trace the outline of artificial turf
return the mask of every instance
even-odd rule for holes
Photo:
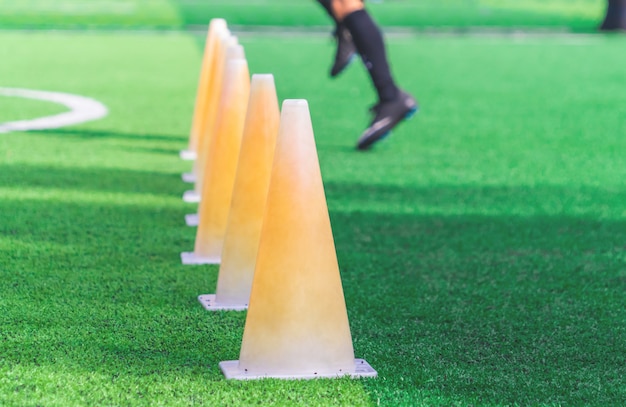
[[[333,45],[323,36],[240,35],[252,72],[275,74],[279,98],[304,98],[309,100],[356,354],[377,368],[380,377],[370,380],[341,380],[232,382],[224,380],[216,363],[237,358],[246,313],[204,311],[194,297],[215,290],[217,267],[181,267],[178,254],[193,248],[194,230],[185,226],[183,216],[196,208],[179,199],[186,188],[179,176],[190,167],[177,156],[188,136],[203,38],[183,33],[0,33],[1,86],[73,92],[98,99],[109,107],[110,115],[101,121],[55,130],[0,135],[0,406],[366,405],[415,406],[626,405],[626,183],[626,109],[623,76],[625,38],[600,36],[430,36],[387,38],[394,70],[401,84],[419,98],[422,111],[371,152],[360,154],[352,146],[367,120],[365,111],[375,97],[358,63],[333,82],[326,77]],[[54,108],[41,102],[1,100],[1,120],[34,116]]]
[[[273,26],[294,27],[328,26],[328,17],[314,1],[274,0],[270,1],[248,0],[225,1],[219,0],[86,0],[79,1],[73,0],[0,0],[0,27],[37,29],[46,28],[136,28],[177,29],[207,24],[207,16],[220,16],[227,19],[231,24],[242,26]],[[418,29],[445,29],[462,30],[478,26],[508,28],[546,28],[577,31],[594,31],[600,24],[606,5],[604,0],[474,0],[432,0],[392,1],[368,1],[368,8],[384,27],[397,26]]]
[[[20,120],[27,120],[61,113],[67,110],[64,106],[60,106],[55,104],[43,103],[40,101],[15,97],[7,97],[0,94],[0,123],[10,122]]]

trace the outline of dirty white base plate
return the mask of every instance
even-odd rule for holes
[[[248,309],[248,304],[234,305],[229,305],[221,304],[217,303],[215,294],[207,294],[198,296],[198,299],[202,306],[209,311],[231,310],[234,311],[243,311]]]
[[[201,199],[201,196],[194,190],[188,190],[190,191],[185,191],[183,195],[183,200],[184,202],[193,203],[199,203]]]
[[[192,173],[183,173],[181,177],[183,181],[183,182],[190,183],[195,183],[197,179],[196,174]]]
[[[200,225],[199,224],[199,218],[198,214],[189,214],[185,215],[185,221],[186,225],[191,227]]]
[[[364,359],[355,359],[355,370],[352,372],[340,372],[333,374],[327,374],[321,375],[314,372],[310,374],[282,375],[266,375],[252,374],[240,369],[238,360],[232,361],[223,361],[218,364],[220,368],[227,379],[245,380],[249,380],[266,378],[289,379],[304,379],[327,378],[337,378],[345,376],[350,376],[351,378],[370,377],[376,377],[377,373]]]
[[[205,257],[196,255],[194,252],[181,252],[181,258],[182,264],[187,265],[194,265],[215,264],[220,264],[221,259],[213,257]]]
[[[196,160],[197,156],[197,153],[193,151],[189,150],[181,150],[179,154],[181,159],[183,160],[190,161]]]

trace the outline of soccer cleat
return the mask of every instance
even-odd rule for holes
[[[412,96],[404,91],[400,90],[397,97],[393,100],[388,102],[380,103],[371,108],[374,118],[369,126],[359,139],[356,147],[359,150],[368,150],[373,144],[389,135],[390,131],[403,120],[412,117],[418,108],[418,104]]]
[[[334,63],[331,69],[330,76],[335,77],[338,75],[352,62],[356,55],[356,48],[350,33],[343,25],[338,25],[334,33],[337,43],[337,48]]]

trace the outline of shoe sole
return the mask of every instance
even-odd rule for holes
[[[371,137],[357,144],[357,149],[362,151],[367,150],[374,144],[386,138],[391,134],[392,130],[396,127],[403,121],[411,119],[415,115],[420,108],[416,105],[411,109],[399,120],[392,126],[390,130],[377,137]]]

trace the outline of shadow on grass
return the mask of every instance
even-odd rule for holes
[[[124,148],[130,151],[135,151],[145,153],[152,153],[170,156],[171,157],[178,157],[181,150],[181,148],[152,148],[136,147]],[[190,167],[192,166],[190,163]]]
[[[626,220],[562,214],[525,216],[506,214],[394,214],[383,210],[332,210],[331,216],[357,357],[366,358],[380,374],[380,379],[362,382],[374,402],[389,405],[425,403],[429,397],[460,404],[590,404],[622,405],[626,400],[624,385],[626,338]],[[115,377],[120,374],[139,377],[156,372],[171,377],[203,374],[212,380],[222,380],[216,362],[237,358],[243,327],[243,313],[204,313],[195,302],[195,296],[215,288],[216,268],[183,269],[178,263],[178,252],[190,248],[194,232],[182,224],[183,211],[172,208],[153,209],[139,206],[102,206],[74,203],[0,201],[1,267],[5,275],[0,284],[4,306],[0,322],[0,349],[5,363],[36,369],[37,365],[71,366]],[[412,201],[418,209],[430,200],[450,208],[473,196],[484,196],[475,206],[501,201],[502,207],[518,205],[522,195],[526,205],[555,198],[542,189],[507,188],[505,193],[496,188],[417,189],[334,184],[327,187],[331,208],[341,199],[356,205],[377,196],[392,207]],[[620,194],[588,189],[588,202],[615,203]],[[560,196],[578,195],[581,191],[562,189],[551,192]]]
[[[428,186],[420,188],[384,185],[331,183],[325,183],[325,188],[330,208],[346,211],[373,210],[384,213],[436,213],[450,215],[481,214],[490,215],[497,214],[513,216],[558,216],[605,219],[623,219],[626,212],[626,188],[582,186],[570,186],[543,184],[520,186],[492,185],[444,185]]]
[[[183,135],[178,136],[174,135],[142,134],[124,133],[116,131],[102,130],[95,130],[68,128],[58,128],[49,130],[29,131],[29,133],[50,136],[73,137],[83,139],[99,138],[100,139],[134,140],[143,141],[170,141],[179,143],[185,141],[187,136]]]
[[[107,262],[115,262],[124,267],[124,262],[119,262],[115,256],[127,252],[131,257],[147,253],[156,254],[149,248],[163,245],[161,253],[167,258],[176,257],[173,248],[183,243],[189,245],[193,243],[194,229],[184,226],[184,205],[178,210],[167,205],[159,206],[143,206],[139,201],[136,205],[122,204],[103,205],[99,204],[58,202],[48,200],[44,201],[0,201],[0,231],[5,238],[30,244],[47,243],[54,245],[68,246],[79,254],[105,256],[112,258]],[[163,235],[162,227],[172,229],[174,235]],[[183,242],[182,236],[186,237]]]
[[[166,195],[172,196],[179,195],[187,188],[182,182],[179,174],[169,174],[118,169],[98,168],[65,168],[54,166],[6,165],[0,165],[0,186],[4,187],[45,188],[61,188],[69,190],[88,191],[103,191],[121,193],[128,193]]]
[[[572,404],[593,405],[624,404],[626,391],[620,383],[626,371],[626,358],[622,351],[626,344],[626,223],[624,216],[625,191],[593,188],[515,187],[437,187],[422,189],[332,184],[326,186],[330,204],[343,209],[330,212],[357,354],[367,359],[385,379],[364,383],[373,400],[384,405],[418,405],[428,398],[446,400],[443,404]],[[409,207],[426,212],[438,207],[449,214],[400,214]],[[398,214],[372,212],[381,203]],[[608,215],[603,220],[596,213]]]
[[[221,377],[217,365],[223,356],[237,357],[235,349],[242,332],[244,315],[219,313],[209,315],[196,300],[197,295],[213,292],[218,270],[213,266],[181,266],[179,253],[193,249],[195,230],[184,225],[184,209],[135,205],[96,205],[80,203],[0,200],[0,270],[3,276],[0,282],[0,352],[2,359],[0,366],[60,366],[71,371],[77,369],[117,378],[123,376],[141,377],[155,372],[174,378],[182,374],[192,377]],[[222,349],[234,349],[226,355]]]

